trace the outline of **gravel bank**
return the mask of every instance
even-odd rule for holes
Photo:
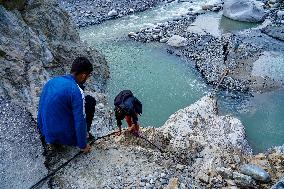
[[[283,81],[278,81],[273,78],[266,75],[265,76],[261,76],[253,74],[254,63],[263,55],[264,51],[272,51],[283,52],[283,42],[269,37],[261,32],[262,26],[255,28],[242,31],[237,31],[233,33],[224,33],[219,36],[213,36],[209,31],[195,32],[191,29],[193,23],[200,14],[201,13],[190,13],[177,19],[160,24],[150,28],[142,28],[137,32],[130,32],[129,37],[136,41],[145,42],[153,42],[168,43],[168,52],[194,61],[196,67],[205,78],[209,84],[217,85],[227,69],[228,73],[220,85],[221,87],[232,91],[251,92],[253,91],[262,92],[274,90],[283,86]],[[271,19],[270,15],[267,19]]]
[[[136,12],[140,12],[152,8],[165,0],[88,0],[84,1],[74,0],[61,0],[60,3],[61,7],[68,11],[73,19],[77,26],[82,27],[98,24],[106,20],[122,17]]]

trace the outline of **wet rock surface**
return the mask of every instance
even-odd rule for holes
[[[136,12],[140,12],[151,8],[155,6],[164,1],[165,0],[89,0],[85,1],[73,0],[60,0],[60,6],[67,10],[73,19],[77,26],[82,27],[88,26],[96,24],[99,24],[104,21],[110,19],[118,18]]]
[[[269,36],[270,36],[276,39],[284,41],[284,11],[282,11],[281,9],[279,10],[272,11],[271,17],[273,17],[274,18],[271,23],[269,23],[266,27],[262,28],[262,30],[261,31]],[[283,2],[281,4],[284,8],[284,2]]]
[[[1,170],[0,177],[1,188],[11,189],[22,188],[29,188],[40,179],[47,174],[47,170],[44,164],[45,158],[43,155],[43,149],[40,138],[39,134],[36,128],[36,124],[31,115],[28,111],[12,102],[6,99],[0,98],[0,170]]]
[[[282,40],[284,41],[284,24],[279,25],[273,24],[267,26],[261,31],[272,37],[277,39]]]
[[[276,183],[276,184],[271,187],[271,189],[280,189],[284,188],[284,178],[283,178]]]
[[[224,0],[223,15],[231,19],[239,21],[252,22],[259,22],[264,20],[265,18],[265,11],[263,7],[262,8],[260,4],[258,1],[250,0]]]

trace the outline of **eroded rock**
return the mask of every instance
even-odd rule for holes
[[[265,16],[265,12],[263,8],[259,5],[259,3],[253,0],[225,0],[224,3],[223,11],[223,15],[231,19],[239,21],[252,22],[259,22],[264,20]]]
[[[75,28],[68,14],[60,8],[58,4],[54,1],[34,1],[34,5],[31,1],[21,13],[17,11],[11,12],[0,6],[0,48],[1,52],[0,61],[0,68],[1,72],[0,81],[0,96],[6,96],[16,101],[26,107],[36,117],[37,106],[41,89],[47,80],[52,77],[69,73],[72,62],[76,57],[83,56],[88,58],[94,66],[94,75],[88,83],[87,90],[92,90],[103,91],[105,88],[105,83],[109,75],[108,67],[105,58],[97,50],[88,48],[85,44],[80,41],[79,35]]]

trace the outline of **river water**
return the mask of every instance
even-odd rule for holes
[[[86,41],[89,45],[98,49],[105,55],[110,67],[111,78],[108,82],[109,103],[112,105],[114,97],[123,89],[130,89],[143,103],[143,114],[140,120],[141,126],[153,126],[157,127],[162,126],[171,114],[180,109],[190,105],[212,90],[212,87],[206,85],[203,79],[191,63],[171,55],[166,52],[164,44],[155,43],[147,44],[132,41],[128,39],[127,34],[132,31],[138,31],[140,28],[150,26],[156,23],[163,22],[186,13],[191,6],[197,12],[204,1],[197,1],[194,3],[179,3],[175,2],[165,5],[160,6],[144,12],[114,20],[107,21],[99,25],[89,27],[80,30],[80,35],[83,41]],[[284,143],[284,120],[281,115],[284,115],[284,94],[282,89],[271,93],[261,94],[255,94],[254,96],[234,95],[224,92],[220,93],[218,101],[222,114],[230,114],[239,118],[245,126],[248,139],[255,152],[263,151],[268,148],[275,145],[280,145]],[[205,22],[211,23],[212,27],[208,29],[215,35],[222,33],[245,29],[256,26],[251,24],[245,24],[229,20],[223,17],[219,14],[210,14],[203,15],[198,18],[193,26],[193,30],[207,30]],[[281,63],[284,59],[281,55],[276,57]],[[257,65],[262,63],[257,63],[256,68],[262,67]],[[259,62],[268,62],[260,59]]]

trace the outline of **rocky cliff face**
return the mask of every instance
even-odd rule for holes
[[[28,1],[23,10],[7,10],[0,4],[0,143],[0,166],[1,170],[0,177],[1,187],[6,188],[28,188],[48,173],[44,163],[46,159],[43,155],[43,149],[37,129],[35,120],[40,92],[44,84],[52,77],[64,74],[69,73],[70,67],[74,59],[79,56],[84,56],[88,58],[94,66],[94,75],[88,83],[86,91],[90,94],[95,96],[100,106],[97,109],[96,116],[101,118],[96,120],[98,130],[102,127],[106,130],[108,125],[106,121],[107,112],[103,105],[105,97],[104,93],[106,80],[109,76],[108,66],[104,56],[94,49],[87,48],[87,45],[80,41],[79,35],[67,13],[60,9],[56,1],[34,0],[36,1]],[[47,188],[47,184],[42,187]]]
[[[73,60],[79,56],[84,56],[90,59],[95,68],[94,76],[88,84],[88,89],[103,91],[106,79],[109,77],[108,67],[105,58],[98,52],[94,49],[90,49],[85,44],[81,42],[78,34],[68,14],[60,8],[56,1],[51,1],[40,0],[36,1],[29,1],[24,10],[20,12],[16,10],[12,11],[7,11],[4,7],[0,5],[0,66],[1,73],[0,80],[0,95],[9,97],[15,101],[24,105],[35,117],[40,92],[44,83],[51,77],[68,73]]]

